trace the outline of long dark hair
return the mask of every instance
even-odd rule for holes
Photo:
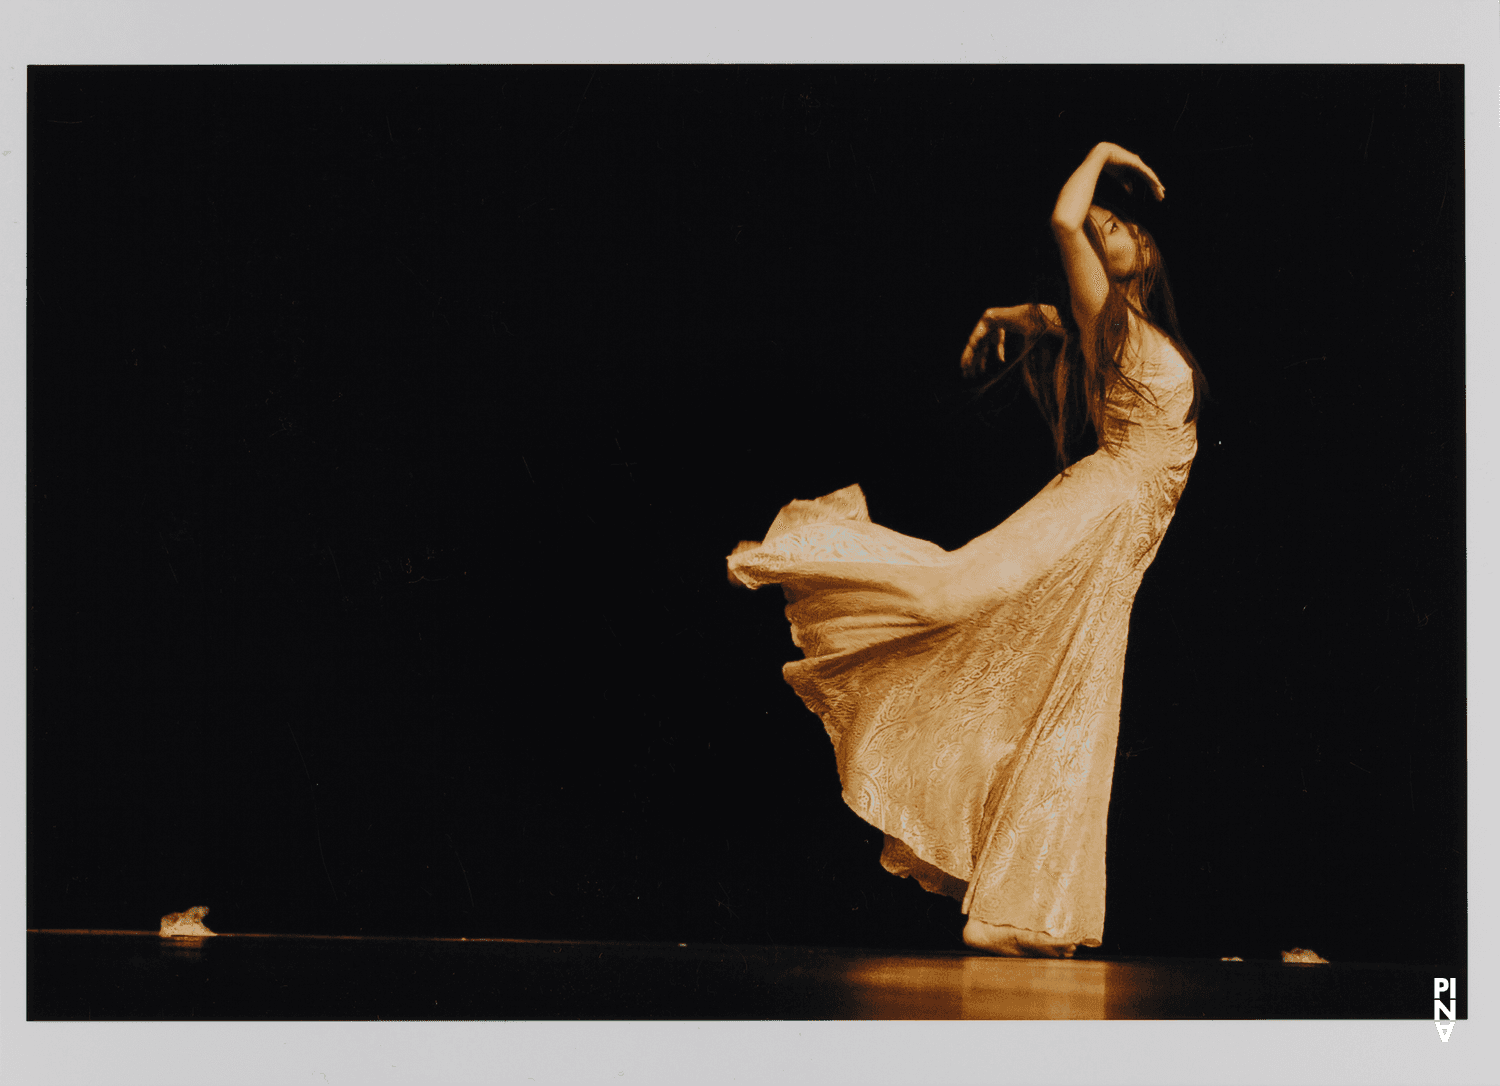
[[[1136,241],[1140,304],[1133,300],[1124,285],[1111,280],[1103,309],[1095,322],[1089,350],[1085,350],[1066,290],[1057,308],[1063,329],[1060,345],[1052,347],[1042,307],[1032,302],[1020,352],[978,390],[980,394],[1016,370],[1052,432],[1060,470],[1073,462],[1068,450],[1091,426],[1101,447],[1108,447],[1115,439],[1105,423],[1108,392],[1120,385],[1133,395],[1149,399],[1150,394],[1124,372],[1124,358],[1129,339],[1129,318],[1132,313],[1164,334],[1193,371],[1194,396],[1183,422],[1195,421],[1208,389],[1202,370],[1183,340],[1163,257],[1152,235],[1130,217],[1111,209],[1117,220],[1127,225]],[[1090,216],[1084,220],[1086,233],[1102,264],[1106,266],[1102,240]]]

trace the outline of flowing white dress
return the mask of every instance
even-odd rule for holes
[[[729,557],[732,576],[751,588],[779,582],[785,591],[793,640],[806,656],[783,667],[786,680],[823,722],[834,746],[845,802],[886,836],[882,866],[959,900],[966,915],[1088,946],[1101,945],[1105,901],[1105,843],[1129,616],[1138,586],[1170,522],[1196,452],[1195,425],[1183,420],[1194,395],[1191,370],[1169,341],[1156,335],[1125,367],[1145,398],[1120,387],[1110,394],[1107,429],[1114,440],[1069,468],[1002,524],[953,552],[872,523],[858,485],[782,508],[763,543]]]

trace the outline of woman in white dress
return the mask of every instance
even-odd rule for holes
[[[1165,197],[1159,179],[1138,157],[1113,144],[1099,144],[1063,186],[1051,220],[1067,275],[1068,305],[990,309],[962,354],[966,372],[982,374],[992,351],[1003,363],[1007,331],[1024,342],[1000,376],[1017,369],[1051,425],[1063,470],[1037,496],[997,527],[953,552],[871,523],[859,486],[783,507],[763,542],[740,544],[728,560],[731,580],[747,586],[782,584],[794,641],[806,658],[784,665],[784,677],[823,722],[834,746],[845,801],[885,835],[882,866],[963,903],[966,944],[997,954],[1071,957],[1077,947],[1101,945],[1105,897],[1105,838],[1129,614],[1137,588],[1170,522],[1196,450],[1195,421],[1203,378],[1179,334],[1159,251],[1144,229],[1092,203],[1101,171]],[[1067,446],[1089,424],[1099,444],[1093,453],[1068,465]]]

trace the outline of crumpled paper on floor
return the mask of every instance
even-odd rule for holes
[[[217,934],[206,927],[201,921],[210,911],[207,906],[195,906],[183,912],[169,914],[161,918],[159,935],[164,938],[196,937],[213,936]]]

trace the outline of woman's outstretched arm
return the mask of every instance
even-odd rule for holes
[[[1114,144],[1100,143],[1094,147],[1084,161],[1063,186],[1052,214],[1052,228],[1059,246],[1068,278],[1074,316],[1087,342],[1093,325],[1107,298],[1109,286],[1105,269],[1086,232],[1087,220],[1100,173],[1106,171],[1119,178],[1128,190],[1134,174],[1145,179],[1157,200],[1164,198],[1164,189],[1156,175],[1139,157]]]
[[[1044,334],[1061,335],[1064,329],[1057,308],[1050,305],[1021,305],[987,309],[976,326],[962,354],[961,365],[965,375],[983,374],[992,344],[1000,361],[1005,362],[1005,341],[1007,329],[1033,336]],[[1037,326],[1037,315],[1042,324]]]

